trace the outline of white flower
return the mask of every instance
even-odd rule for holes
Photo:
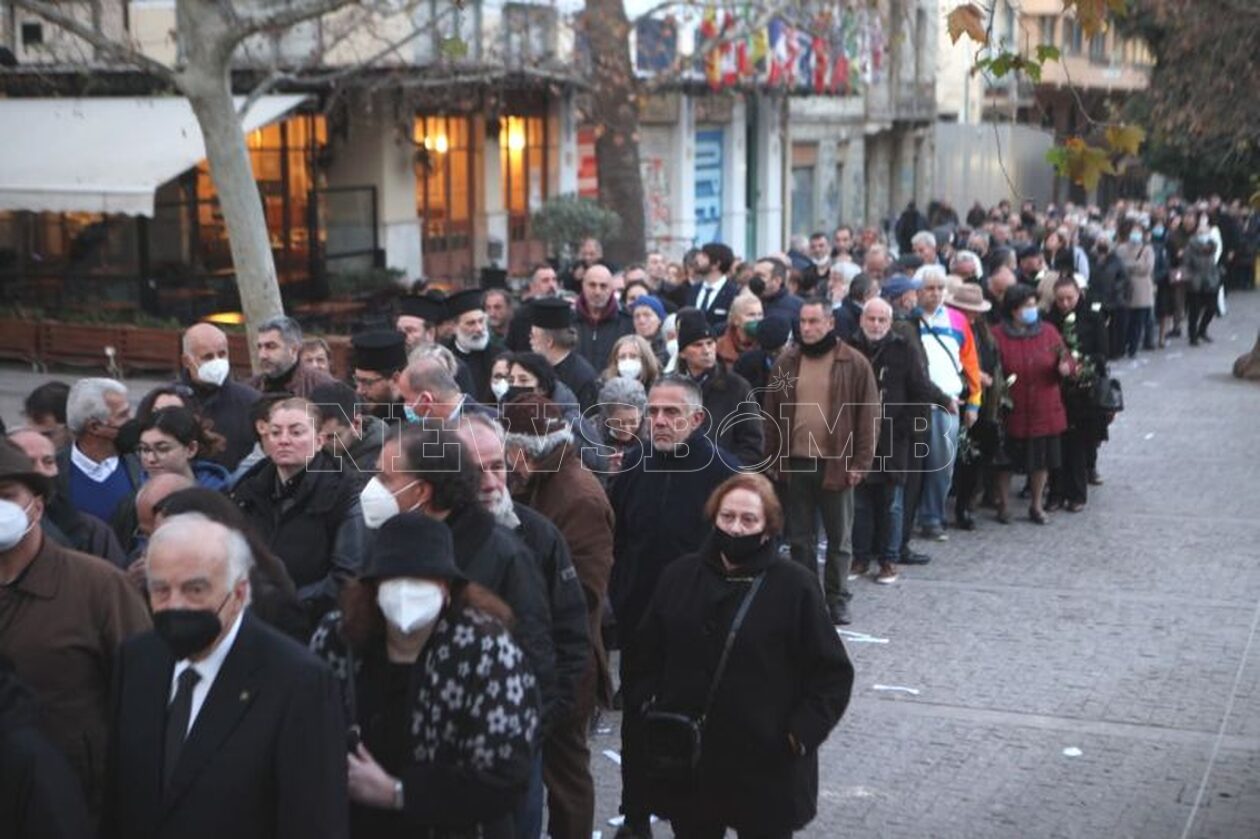
[[[1072,312],[1067,315],[1065,319],[1065,323],[1070,324],[1074,324],[1076,320],[1076,313]]]

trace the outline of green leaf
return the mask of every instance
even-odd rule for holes
[[[1047,151],[1045,155],[1046,162],[1053,166],[1058,174],[1065,176],[1068,164],[1068,152],[1063,146],[1054,146]]]
[[[441,53],[444,57],[452,59],[459,59],[468,55],[468,45],[463,39],[458,36],[450,36],[443,39],[440,48]]]
[[[1034,83],[1040,83],[1042,78],[1042,68],[1041,64],[1030,60],[1025,60],[1022,62],[1023,70]]]
[[[990,72],[997,78],[1002,78],[1010,72],[1018,57],[1009,52],[1003,52],[992,60],[989,67]]]
[[[1039,45],[1036,49],[1037,60],[1043,64],[1047,61],[1057,61],[1061,59],[1061,53],[1058,47],[1051,45]]]

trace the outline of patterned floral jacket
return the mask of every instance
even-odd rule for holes
[[[400,773],[404,788],[404,818],[411,826],[438,828],[427,835],[453,836],[487,835],[483,828],[512,810],[526,786],[540,735],[540,709],[537,685],[521,651],[501,623],[477,609],[444,611],[416,664],[415,693],[410,728],[410,755],[414,762]],[[321,621],[310,642],[311,649],[329,664],[341,682],[350,710],[349,684],[356,683],[363,666],[359,658],[350,654],[340,630],[341,614],[333,611]],[[350,667],[354,667],[355,682],[349,680]]]

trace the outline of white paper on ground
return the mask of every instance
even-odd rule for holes
[[[880,638],[863,633],[838,628],[837,633],[843,638],[855,643],[866,643],[885,644],[889,643],[889,639],[884,638]]]
[[[1068,747],[1062,750],[1065,757],[1080,757],[1083,753],[1081,749],[1077,747]]]
[[[920,695],[920,690],[914,688],[902,686],[894,686],[878,684],[873,685],[873,689],[877,691],[898,692],[902,692],[917,696]]]
[[[621,765],[621,757],[618,752],[611,750],[604,750],[603,753],[606,757],[619,766]]]

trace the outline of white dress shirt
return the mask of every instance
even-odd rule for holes
[[[697,300],[697,306],[703,311],[707,313],[717,299],[727,281],[726,276],[721,276],[715,283],[711,284],[706,283],[702,284]]]
[[[110,457],[98,463],[87,456],[78,449],[77,444],[72,444],[70,457],[73,464],[91,480],[97,483],[105,483],[117,469],[119,464],[119,458],[115,456]]]
[[[168,703],[173,701],[178,688],[178,677],[187,669],[195,669],[201,677],[193,689],[187,732],[190,732],[222,665],[234,643],[242,622],[244,614],[244,609],[238,615],[231,628],[216,647],[203,659],[194,663],[187,659],[177,662],[172,674]]]

